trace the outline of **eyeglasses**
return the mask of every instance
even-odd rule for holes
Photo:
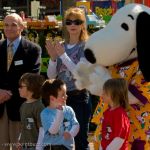
[[[73,20],[67,19],[66,21],[66,25],[72,25],[72,24],[76,25],[80,25],[85,21],[83,21],[79,19]]]

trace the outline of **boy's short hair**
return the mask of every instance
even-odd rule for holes
[[[61,88],[62,85],[65,85],[65,82],[61,80],[57,79],[47,79],[43,84],[41,88],[41,93],[43,102],[45,106],[48,106],[49,104],[50,96],[53,96],[57,98],[58,94],[58,92]]]
[[[32,73],[24,73],[21,77],[19,81],[19,85],[21,85],[23,82],[26,86],[28,91],[29,90],[31,92],[33,92],[32,98],[33,98],[37,99],[41,97],[41,93],[40,90],[41,92],[41,87],[43,83],[45,80],[44,76],[38,74]]]

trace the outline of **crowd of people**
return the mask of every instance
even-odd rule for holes
[[[50,59],[47,71],[48,79],[45,79],[40,73],[41,55],[42,51],[40,46],[23,38],[21,35],[24,29],[22,18],[18,14],[14,13],[7,15],[4,19],[4,31],[6,39],[0,42],[0,134],[0,150],[10,150],[10,146],[14,150],[74,150],[89,150],[88,134],[89,128],[89,123],[91,116],[91,99],[89,91],[85,89],[81,90],[78,90],[75,85],[75,81],[73,74],[74,69],[80,60],[85,61],[84,54],[84,46],[89,36],[86,27],[86,18],[82,9],[75,7],[67,9],[64,15],[64,43],[57,42],[52,44],[51,40],[46,40],[45,46]],[[109,108],[104,114],[104,119],[102,125],[102,140],[100,148],[102,150],[108,149],[115,150],[127,150],[128,140],[130,125],[126,110],[128,107],[127,85],[124,79],[109,79],[104,85],[102,96],[105,102],[109,104]],[[119,130],[118,126],[122,126],[125,128]],[[12,53],[12,57],[8,54],[11,49]]]

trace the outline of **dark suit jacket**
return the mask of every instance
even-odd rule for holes
[[[6,105],[7,111],[8,116],[10,120],[15,121],[19,121],[20,119],[19,111],[21,104],[25,101],[21,98],[20,98],[18,89],[19,85],[18,82],[22,74],[29,72],[39,73],[40,71],[40,65],[41,49],[39,46],[23,38],[22,38],[17,50],[13,58],[9,71],[7,71],[7,41],[5,40],[0,42],[0,89],[4,89],[11,90],[13,94],[12,98],[9,100],[0,105],[0,118],[3,114],[4,110],[4,106]]]

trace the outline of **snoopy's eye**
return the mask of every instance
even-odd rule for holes
[[[128,31],[129,29],[128,25],[126,23],[122,23],[121,26],[124,30]]]

